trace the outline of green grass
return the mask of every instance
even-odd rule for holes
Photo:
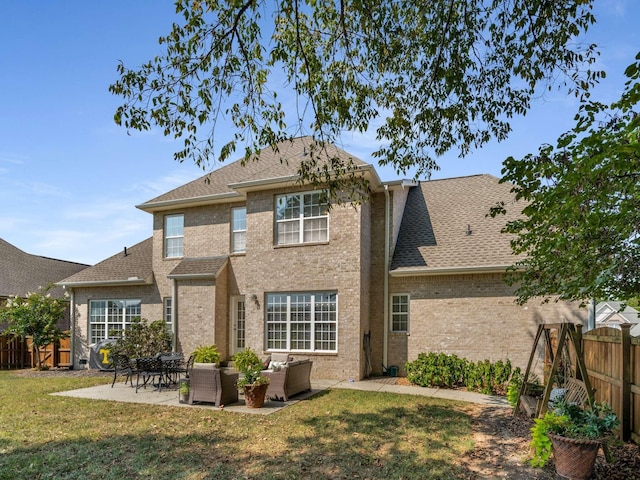
[[[107,382],[105,378],[27,378],[2,370],[0,379],[0,479],[230,479],[297,479],[302,478],[367,479],[463,478],[469,476],[456,461],[472,448],[470,421],[462,403],[424,397],[344,390],[328,391],[268,416],[239,414],[225,411],[129,404],[47,395],[52,392],[85,387]]]

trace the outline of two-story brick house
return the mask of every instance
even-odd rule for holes
[[[505,219],[488,219],[486,213],[496,201],[510,199],[509,187],[486,175],[419,183],[405,181],[381,182],[374,168],[333,146],[327,147],[327,155],[351,159],[372,188],[370,200],[360,205],[327,205],[319,190],[300,184],[296,173],[300,161],[309,153],[309,137],[281,144],[277,151],[265,148],[258,161],[235,162],[138,206],[154,216],[153,237],[61,282],[71,292],[74,311],[74,358],[77,366],[88,354],[89,345],[107,338],[111,329],[126,328],[133,318],[164,319],[174,333],[175,348],[188,354],[198,345],[215,343],[225,359],[246,345],[264,354],[282,351],[313,358],[315,378],[362,378],[370,372],[381,373],[384,364],[402,366],[423,351],[444,351],[477,360],[507,358],[524,365],[539,321],[582,320],[580,311],[567,304],[521,307],[515,304],[512,290],[500,280],[506,266],[512,263],[508,239],[499,233]]]

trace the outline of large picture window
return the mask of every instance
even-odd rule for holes
[[[110,338],[114,338],[118,336],[111,332],[124,330],[128,329],[134,318],[139,318],[141,315],[141,299],[128,299],[126,300],[91,300],[89,304],[89,336],[91,344]]]
[[[269,350],[301,351],[310,352],[337,352],[337,293],[296,293],[294,294],[268,294],[266,309],[266,345]]]
[[[246,248],[246,207],[240,207],[231,209],[232,215],[232,232],[231,245],[233,253],[245,252]]]
[[[391,328],[391,332],[409,332],[409,296],[405,294],[392,295]]]
[[[184,215],[180,214],[175,215],[166,215],[164,221],[164,238],[165,258],[183,257],[184,225]]]
[[[328,241],[329,215],[328,217],[329,204],[324,200],[321,192],[280,195],[276,197],[276,245],[284,245]]]

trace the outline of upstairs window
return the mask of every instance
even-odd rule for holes
[[[246,248],[246,207],[239,207],[231,209],[231,227],[232,231],[231,238],[231,251],[234,253],[245,252]]]
[[[328,231],[329,219],[328,214],[329,204],[324,200],[321,192],[293,194],[282,195],[276,196],[276,233],[275,237],[277,245],[286,245],[329,241]]]
[[[164,238],[165,258],[183,257],[184,225],[184,214],[178,214],[176,215],[169,215],[165,216],[164,227]]]

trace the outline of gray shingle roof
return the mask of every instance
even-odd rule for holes
[[[481,270],[513,264],[516,259],[511,253],[510,242],[511,237],[500,232],[506,222],[517,217],[521,208],[514,207],[514,195],[510,193],[511,185],[498,183],[498,179],[490,175],[477,175],[473,176],[423,182],[409,191],[391,267],[392,273],[419,271],[423,273],[451,270],[476,269]],[[505,201],[508,213],[494,218],[487,217],[491,207],[500,201]]]
[[[58,282],[59,285],[76,286],[95,286],[121,284],[141,284],[150,283],[152,278],[152,238],[149,238],[127,249],[126,253],[123,251],[89,268]]]
[[[169,278],[186,277],[216,277],[227,262],[229,256],[218,256],[214,257],[190,258],[184,258],[171,272],[168,276]]]
[[[27,293],[36,291],[41,287],[45,287],[64,278],[86,269],[89,265],[43,257],[26,253],[0,238],[0,297],[7,297],[11,295],[23,295]],[[61,297],[65,293],[61,287],[55,287],[49,291],[52,296]]]
[[[229,186],[250,182],[283,179],[297,177],[299,165],[302,160],[308,157],[313,140],[309,137],[300,137],[287,142],[279,143],[277,151],[269,147],[262,150],[259,158],[250,160],[243,165],[243,159],[237,160],[195,180],[137,206],[143,210],[152,209],[155,205],[167,202],[177,202],[183,200],[203,198],[209,198],[213,196],[234,195],[241,197],[240,193]],[[361,167],[370,167],[370,165],[333,145],[327,143],[326,150],[318,156],[327,160],[335,156],[346,161],[352,160],[355,165]]]

